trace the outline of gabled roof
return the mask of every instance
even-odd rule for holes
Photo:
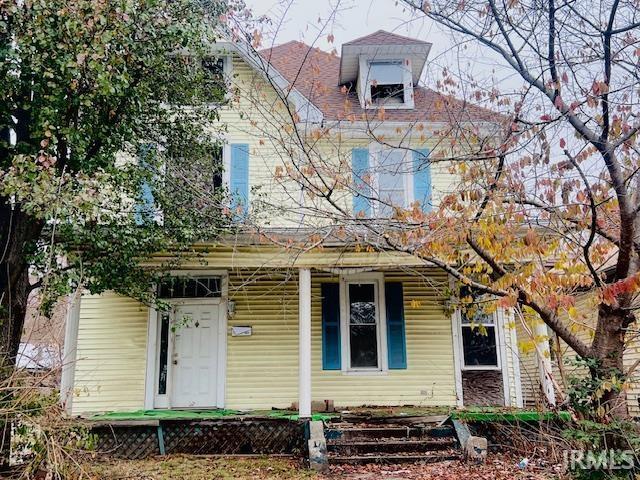
[[[321,111],[325,120],[333,121],[340,120],[352,120],[359,121],[378,118],[379,111],[375,109],[363,109],[354,88],[339,86],[340,56],[326,52],[298,41],[291,41],[260,52],[261,56],[272,65],[303,95]],[[414,90],[415,109],[397,110],[387,109],[385,113],[385,121],[409,122],[496,121],[496,113],[486,109],[452,97],[440,94],[426,87],[416,86]],[[367,37],[375,36],[382,37],[379,31]],[[387,34],[395,37],[404,38],[393,34]]]
[[[350,41],[343,44],[343,46],[368,45],[430,45],[430,43],[425,41],[399,35],[382,30],[379,30],[373,33]]]

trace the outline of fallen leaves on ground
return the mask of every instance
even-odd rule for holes
[[[378,465],[374,464],[353,466],[349,465],[339,466],[332,466],[329,473],[321,476],[322,480],[333,480],[337,479],[354,480],[372,480],[376,479],[395,480],[498,480],[510,480],[514,479],[527,480],[539,480],[557,478],[557,469],[552,466],[546,466],[532,461],[525,469],[520,469],[517,464],[521,460],[514,457],[499,455],[490,455],[486,463],[481,465],[474,465],[459,461],[449,461],[430,464]]]

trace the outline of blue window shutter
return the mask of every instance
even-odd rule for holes
[[[386,311],[387,331],[388,365],[389,369],[407,369],[407,363],[404,312],[403,301],[403,290],[402,283],[398,282],[385,282],[385,297]]]
[[[368,197],[371,193],[366,177],[368,173],[370,165],[368,149],[362,148],[354,148],[352,151],[352,163],[353,185],[354,192],[353,199],[353,210],[356,217],[363,215],[366,217],[371,217],[371,205]]]
[[[232,208],[234,211],[240,206],[243,213],[247,213],[248,209],[249,191],[249,144],[231,144],[230,167],[230,193],[232,197]]]
[[[156,176],[147,172],[147,177],[142,180],[139,195],[134,210],[134,220],[137,225],[141,225],[147,222],[155,221],[156,212],[155,202],[150,181]],[[147,170],[151,169],[150,157],[153,153],[153,144],[142,144],[138,149],[138,161],[141,168]]]
[[[340,318],[339,283],[321,283],[322,305],[322,362],[323,370],[341,370],[341,345]]]
[[[414,201],[418,201],[424,211],[431,211],[432,207],[432,190],[430,166],[429,162],[427,160],[430,153],[428,149],[418,149],[413,151],[414,190]]]

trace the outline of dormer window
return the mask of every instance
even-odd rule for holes
[[[370,61],[369,64],[370,95],[372,103],[376,105],[393,104],[404,104],[405,100],[404,73],[402,65],[402,61]]]
[[[360,58],[359,92],[361,101],[365,108],[413,108],[413,87],[411,67],[411,60],[407,58],[403,59],[391,58]]]

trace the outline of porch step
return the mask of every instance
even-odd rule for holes
[[[376,464],[422,463],[434,463],[448,461],[461,460],[461,454],[457,453],[443,454],[439,453],[437,454],[432,453],[420,454],[388,454],[384,455],[378,454],[354,456],[353,455],[341,456],[331,456],[328,462],[333,465],[343,465],[347,464],[354,465],[375,463]]]
[[[327,446],[328,452],[334,452],[338,455],[355,455],[373,453],[423,452],[438,451],[455,448],[456,444],[455,439],[451,438],[449,439],[409,440],[402,439],[400,440],[389,440],[381,439],[370,441],[354,441],[344,440],[330,441]]]
[[[423,427],[396,426],[380,427],[351,427],[347,427],[333,424],[325,430],[325,436],[327,440],[335,440],[339,439],[346,440],[369,439],[392,438],[419,438],[423,437],[440,438],[454,437],[454,429],[450,426],[440,426],[427,428]]]
[[[420,424],[388,424],[384,425],[367,423],[337,422],[331,422],[325,430],[325,437],[327,442],[328,458],[330,464],[353,464],[376,463],[390,464],[399,463],[431,463],[459,459],[460,455],[454,429],[448,425]]]

